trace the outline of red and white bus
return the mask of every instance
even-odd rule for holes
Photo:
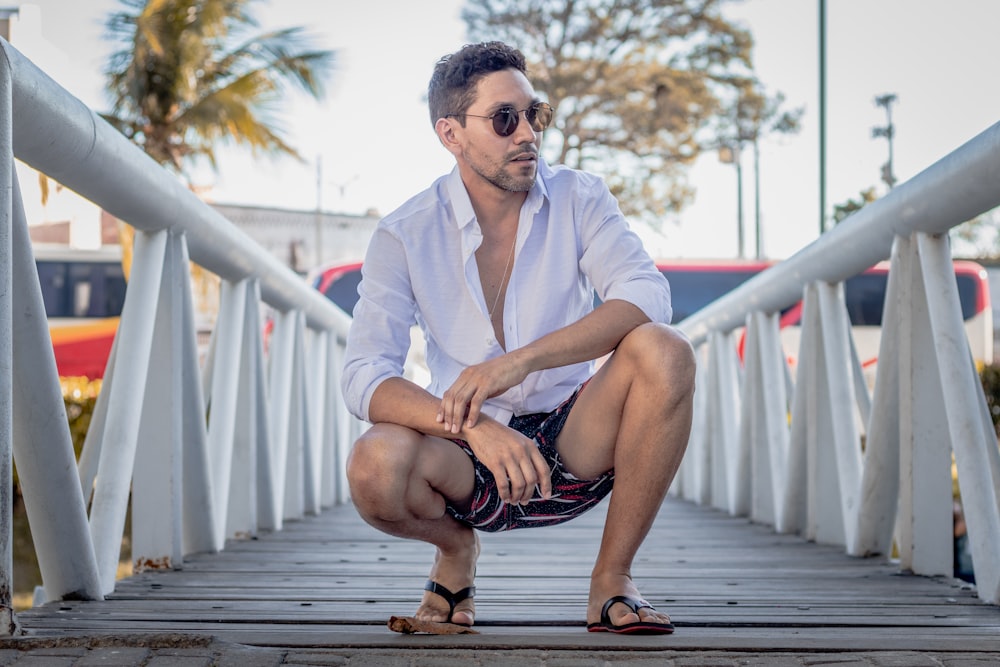
[[[85,376],[94,380],[103,376],[124,303],[126,286],[121,259],[121,248],[117,245],[105,246],[98,250],[78,250],[59,245],[34,244],[33,250],[59,376]]]
[[[679,322],[771,266],[774,262],[746,260],[664,260],[656,264],[670,283],[675,322]],[[872,375],[878,355],[882,314],[888,275],[888,262],[883,262],[845,281],[845,300],[859,357],[867,372]],[[954,266],[962,313],[972,353],[978,367],[993,362],[994,326],[986,268],[972,261],[956,260]],[[357,289],[361,276],[361,262],[352,262],[328,266],[314,275],[311,284],[350,315],[358,298]],[[796,304],[784,312],[782,339],[793,365],[797,354],[801,304]]]

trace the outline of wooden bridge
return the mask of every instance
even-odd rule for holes
[[[982,603],[968,585],[958,580],[901,574],[895,564],[846,556],[841,547],[819,545],[703,506],[668,498],[635,566],[634,577],[649,602],[670,613],[678,629],[673,636],[645,637],[586,633],[584,623],[590,570],[595,556],[606,504],[565,526],[484,535],[477,582],[477,636],[408,636],[391,633],[385,625],[390,615],[409,615],[417,606],[433,554],[432,546],[382,535],[362,522],[350,505],[342,505],[251,540],[231,541],[221,554],[188,556],[181,570],[146,572],[120,582],[108,600],[87,602],[55,601],[18,615],[27,636],[52,637],[177,633],[208,635],[247,645],[376,648],[408,647],[581,649],[592,648],[751,651],[886,651],[982,652],[1000,659],[1000,607]]]

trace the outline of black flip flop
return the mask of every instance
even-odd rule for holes
[[[638,616],[638,610],[642,608],[655,609],[644,600],[620,595],[608,599],[603,606],[600,621],[588,624],[587,628],[588,632],[609,632],[619,634],[671,634],[676,629],[672,623],[662,623],[650,621],[645,621],[616,625],[610,620],[609,611],[615,603],[623,603],[628,607]]]
[[[428,580],[425,585],[424,589],[436,594],[445,600],[449,606],[448,622],[457,625],[465,627],[471,627],[471,624],[459,623],[455,623],[451,620],[456,606],[461,602],[474,597],[476,591],[475,586],[470,586],[454,593],[445,587],[432,580]]]

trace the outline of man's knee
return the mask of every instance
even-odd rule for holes
[[[648,323],[638,327],[628,334],[620,344],[616,354],[621,353],[630,360],[636,377],[652,383],[682,399],[693,394],[695,375],[695,357],[693,349],[687,337],[675,328],[664,324]]]
[[[383,424],[379,424],[372,427],[355,442],[347,462],[347,478],[355,504],[384,500],[384,497],[404,488],[415,458],[415,446],[408,446],[408,440],[400,427]]]

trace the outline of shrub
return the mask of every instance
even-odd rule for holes
[[[983,367],[980,373],[980,376],[987,404],[996,432],[1000,437],[1000,364],[992,364]]]

